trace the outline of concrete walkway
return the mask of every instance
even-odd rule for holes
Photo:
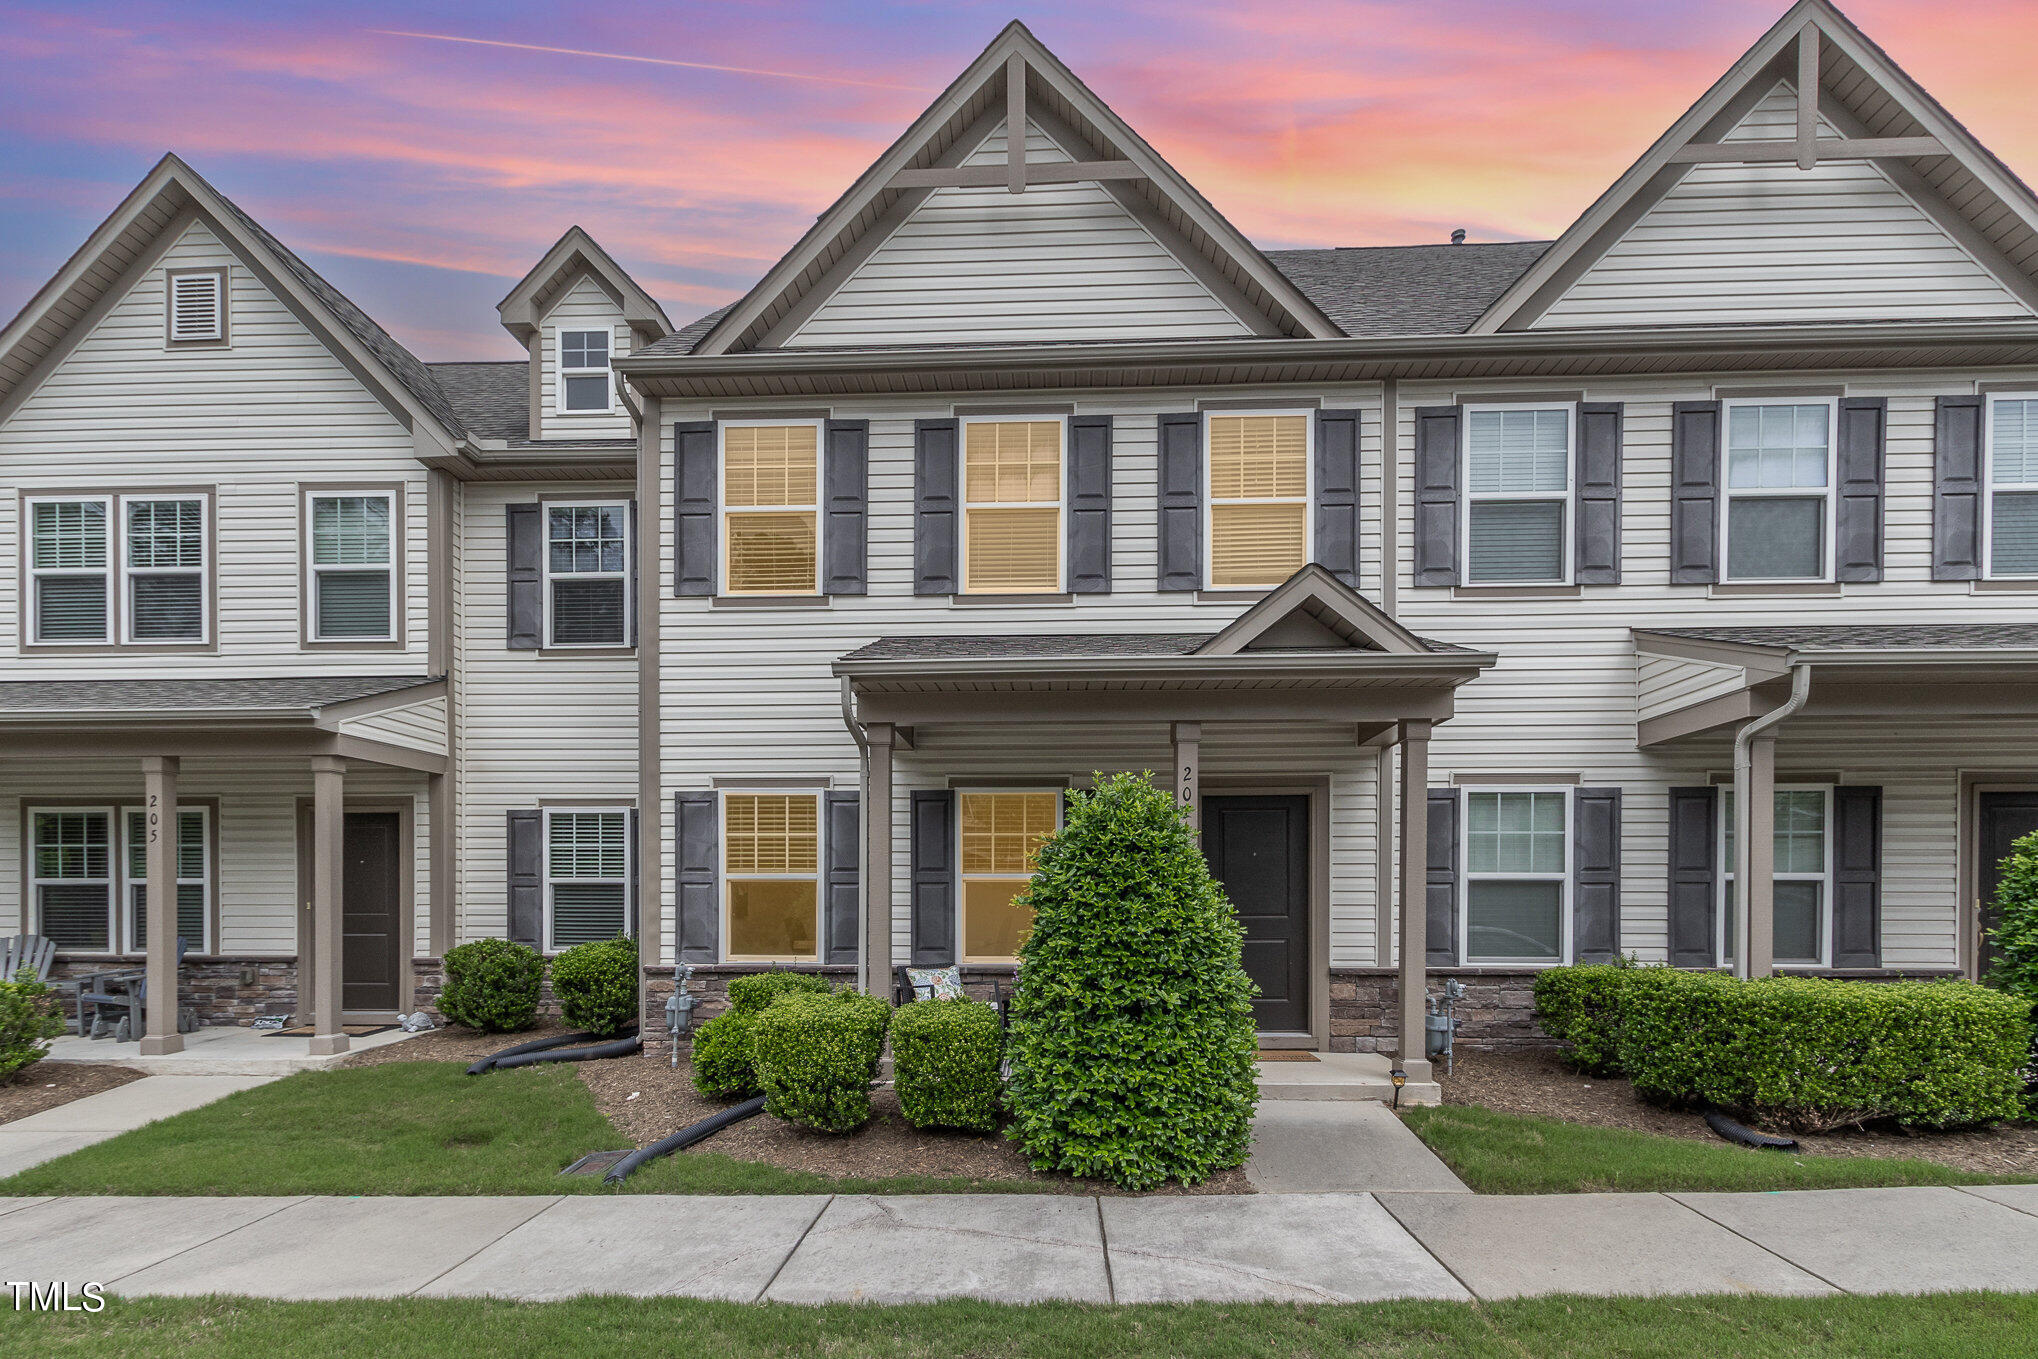
[[[348,1053],[312,1057],[308,1038],[268,1032],[237,1025],[206,1026],[184,1036],[184,1047],[177,1053],[143,1057],[138,1044],[83,1038],[71,1033],[59,1037],[52,1044],[47,1061],[114,1064],[141,1070],[151,1075],[208,1076],[226,1075],[280,1077],[302,1070],[326,1070],[344,1062],[349,1055],[404,1041],[416,1036],[399,1028],[350,1038]]]
[[[1263,1193],[1434,1192],[1466,1194],[1470,1190],[1386,1105],[1375,1101],[1264,1100],[1256,1110],[1250,1154],[1243,1170],[1249,1182]]]
[[[156,1120],[197,1108],[233,1093],[277,1079],[269,1075],[152,1075],[0,1126],[0,1179]]]
[[[294,1299],[358,1296],[495,1296],[543,1301],[585,1294],[670,1295],[741,1300],[911,1302],[961,1296],[993,1300],[1358,1302],[1393,1298],[1490,1299],[1553,1293],[1612,1295],[1906,1293],[1969,1289],[2038,1290],[2038,1186],[1667,1195],[1483,1196],[1449,1193],[1331,1194],[1106,1198],[1067,1195],[692,1197],[633,1195],[509,1198],[126,1198],[0,1199],[0,1278],[107,1285],[121,1295],[235,1294]]]

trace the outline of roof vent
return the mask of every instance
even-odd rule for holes
[[[1450,237],[1450,243],[1453,245],[1461,245],[1465,243],[1467,235],[1466,229],[1462,228],[1457,228],[1452,230]]]

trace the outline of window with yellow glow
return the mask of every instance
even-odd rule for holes
[[[818,553],[819,428],[815,423],[776,425],[731,424],[723,426],[723,508],[726,593],[734,595],[816,594],[819,590]]]
[[[1051,593],[1061,590],[1062,421],[1036,421],[969,421],[964,424],[964,591],[974,593]]]
[[[724,874],[727,956],[730,961],[818,962],[820,845],[818,796],[814,794],[727,794],[724,801]]]
[[[1283,582],[1306,562],[1308,546],[1309,417],[1302,413],[1207,416],[1209,496],[1209,585],[1213,588],[1269,587]]]
[[[961,934],[964,962],[1013,962],[1032,924],[1031,906],[1013,901],[1029,884],[1040,845],[1058,830],[1062,798],[1058,791],[999,791],[960,793]]]

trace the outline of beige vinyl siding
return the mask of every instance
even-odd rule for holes
[[[610,333],[612,360],[630,354],[631,334],[620,307],[591,276],[583,274],[563,293],[541,323],[540,400],[535,437],[547,439],[588,438],[629,438],[633,429],[626,409],[612,396],[612,410],[605,414],[562,414],[558,413],[559,331],[607,329]]]
[[[1645,720],[1727,695],[1743,687],[1745,673],[1741,667],[1720,665],[1707,662],[1638,653],[1636,659],[1636,699],[1638,720]]]
[[[2025,317],[2030,311],[1872,162],[1828,162],[1802,172],[1794,162],[1696,166],[1538,320],[1536,328],[1665,324]],[[1795,135],[1795,91],[1787,82],[1770,92],[1728,139],[1789,139]],[[1838,135],[1821,120],[1821,136]]]
[[[341,734],[437,753],[447,749],[447,699],[435,698],[340,723]]]
[[[1247,336],[1252,332],[1139,221],[1097,183],[1032,186],[1015,196],[1005,186],[937,189],[785,342],[788,347],[831,347],[919,343]],[[1065,163],[1074,158],[1032,124],[1027,125],[1027,160]],[[1006,160],[1006,132],[1002,124],[964,164],[998,166]]]

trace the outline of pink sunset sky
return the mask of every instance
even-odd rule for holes
[[[443,1],[13,4],[0,34],[0,317],[14,313],[165,151],[177,151],[426,359],[517,356],[495,320],[493,305],[568,224],[585,225],[681,323],[740,294],[998,32],[1017,16],[1257,243],[1271,247],[1439,242],[1460,225],[1477,241],[1556,235],[1785,10],[1785,0],[1379,0],[1084,3],[447,3]],[[2019,173],[2038,173],[2038,126],[2028,113],[2038,49],[2038,5],[2028,0],[1852,0],[1848,14]]]

